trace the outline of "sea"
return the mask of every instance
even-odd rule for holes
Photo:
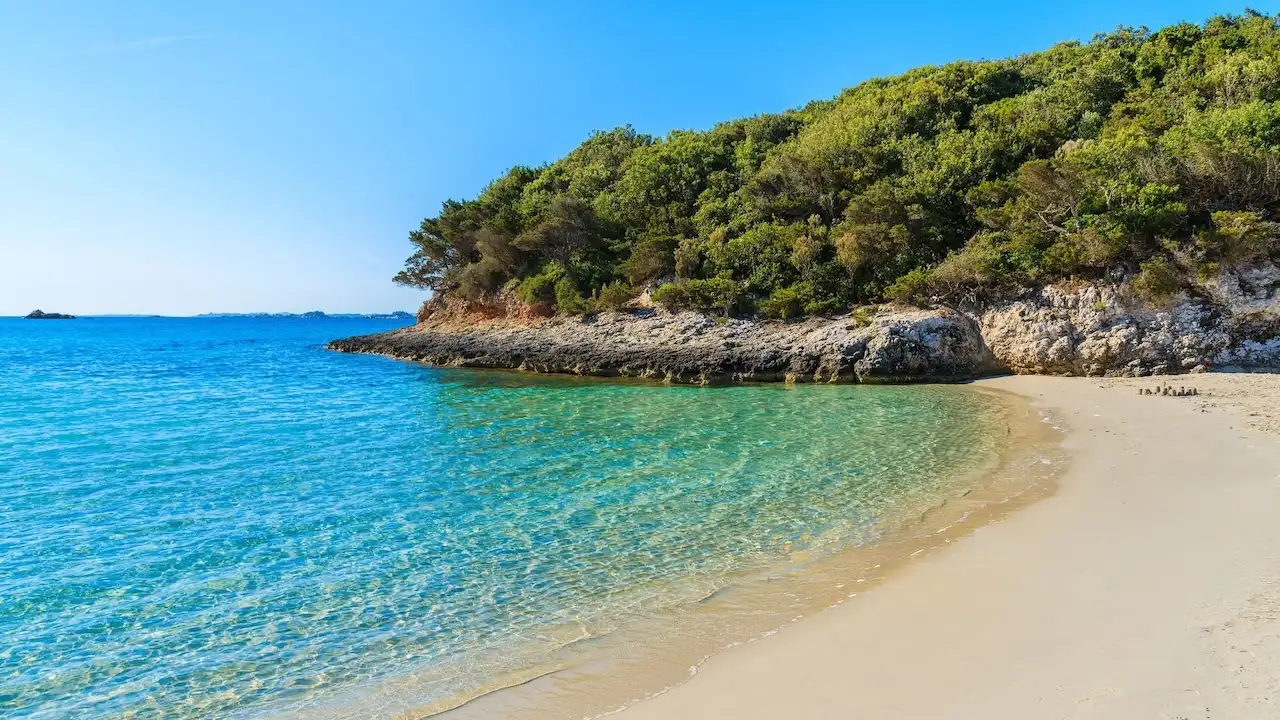
[[[696,387],[432,367],[325,349],[330,339],[393,329],[399,321],[325,318],[81,318],[70,322],[0,318],[0,716],[8,718],[230,718],[593,717],[680,683],[708,656],[855,595],[858,581],[877,579],[891,558],[884,548],[927,546],[926,540],[1023,491],[1010,485],[991,492],[993,472],[1038,461],[1010,455],[1030,409],[965,386],[748,385]]]

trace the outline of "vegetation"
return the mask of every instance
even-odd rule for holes
[[[960,301],[1063,277],[1096,277],[1120,267],[1151,297],[1167,297],[1196,275],[1280,252],[1280,27],[1275,18],[1251,12],[1159,30],[1125,29],[1018,58],[919,68],[900,76],[872,80],[801,109],[727,122],[704,132],[675,131],[660,140],[625,128],[595,133],[565,157],[542,168],[515,167],[470,201],[450,201],[409,236],[416,249],[396,282],[472,299],[511,289],[525,302],[544,302],[567,314],[623,305],[639,288],[662,283],[652,298],[666,307],[753,311],[780,318],[832,312],[887,299],[919,302]]]
[[[621,310],[636,297],[636,293],[632,287],[622,282],[613,282],[605,285],[600,289],[594,305],[601,310]]]
[[[700,309],[717,309],[727,314],[733,311],[746,309],[747,297],[740,284],[729,278],[713,278],[705,280],[696,279],[664,284],[653,293],[653,301],[671,310]]]

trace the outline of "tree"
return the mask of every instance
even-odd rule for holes
[[[918,68],[897,76],[874,79],[796,110],[723,122],[704,132],[676,130],[656,139],[626,127],[596,133],[556,162],[539,168],[513,167],[471,200],[447,202],[409,235],[413,250],[395,282],[453,295],[477,297],[515,287],[519,296],[579,313],[607,292],[613,305],[633,288],[675,276],[660,294],[674,307],[758,308],[778,316],[821,312],[894,298],[925,302],[971,298],[1069,276],[1097,277],[1119,268],[1160,292],[1221,263],[1246,262],[1280,253],[1280,28],[1275,17],[1249,12],[1159,30],[1121,28],[1085,43],[1069,42],[1015,58]]]

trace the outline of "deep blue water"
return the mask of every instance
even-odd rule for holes
[[[422,705],[479,688],[490,675],[533,662],[567,622],[596,632],[683,600],[669,589],[686,582],[716,585],[801,550],[828,552],[873,540],[883,519],[920,510],[950,490],[961,469],[988,459],[996,445],[982,419],[995,411],[992,398],[953,387],[898,388],[748,386],[704,389],[433,369],[376,357],[335,354],[322,347],[331,338],[392,328],[395,321],[271,319],[122,319],[0,322],[0,717],[253,717],[337,702],[401,676],[419,679],[401,706]]]

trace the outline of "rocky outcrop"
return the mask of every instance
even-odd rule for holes
[[[25,316],[25,319],[48,320],[53,320],[76,319],[74,315],[55,313],[46,313],[38,309]]]
[[[374,353],[446,366],[518,369],[588,375],[649,377],[684,383],[714,383],[740,381],[798,381],[906,382],[973,378],[999,370],[971,317],[947,309],[885,313],[869,318],[814,319],[792,322],[763,322],[648,309],[625,313],[604,313],[584,318],[556,318],[541,320],[494,319],[479,325],[458,327],[438,317],[397,331],[335,341],[329,346],[338,351]]]
[[[1216,359],[1217,364],[1264,368],[1280,368],[1280,267],[1269,262],[1223,272],[1204,290],[1221,306],[1229,310],[1229,332],[1231,340]]]
[[[1230,366],[1280,369],[1280,266],[1264,263],[1230,270],[1158,306],[1136,297],[1125,281],[1051,284],[1015,298],[957,309],[910,310],[890,307],[839,318],[787,322],[748,320],[648,309],[575,318],[546,318],[535,308],[459,304],[452,312],[446,303],[423,309],[418,325],[386,333],[334,341],[329,347],[340,351],[374,353],[446,366],[500,368],[589,375],[652,377],[676,382],[791,381],[911,382],[967,379],[1000,372],[1067,375],[1130,376],[1183,373]]]
[[[1136,376],[1179,373],[1219,367],[1280,368],[1280,267],[1267,263],[1227,271],[1157,306],[1135,297],[1125,282],[1071,283],[1047,286],[1022,298],[972,309],[971,314],[978,320],[985,343],[1000,363],[1012,372],[1030,374]]]
[[[1209,367],[1231,342],[1221,311],[1200,299],[1181,298],[1169,309],[1149,309],[1129,298],[1120,285],[1093,284],[1076,287],[1049,286],[1029,297],[975,311],[986,344],[1005,367],[1013,373],[1067,375],[1112,375],[1133,376],[1185,372],[1201,367]]]

